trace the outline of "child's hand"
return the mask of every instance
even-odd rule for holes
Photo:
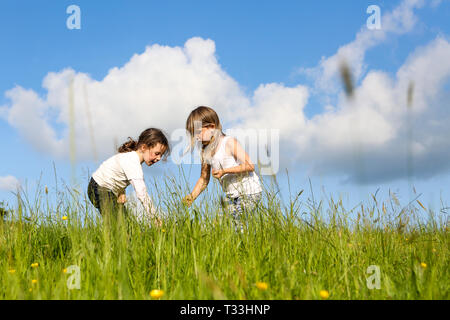
[[[161,227],[162,225],[162,220],[160,218],[156,217],[153,219],[153,224],[157,227]]]
[[[126,201],[126,196],[125,194],[121,194],[118,196],[117,203],[122,204],[124,204]]]
[[[219,179],[224,175],[224,170],[220,169],[218,170],[214,170],[213,168],[212,173],[213,177]]]
[[[188,194],[190,195],[185,196],[182,201],[184,205],[188,206],[189,207],[191,206],[194,200],[192,196],[193,195]]]

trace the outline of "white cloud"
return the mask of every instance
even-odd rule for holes
[[[17,190],[20,185],[20,183],[18,179],[12,176],[3,176],[5,177],[0,177],[0,190],[3,191],[17,191]]]
[[[11,102],[4,117],[37,149],[60,157],[68,156],[70,152],[70,125],[75,127],[76,155],[78,159],[91,159],[95,150],[101,158],[113,152],[114,142],[121,143],[129,136],[137,138],[141,131],[149,127],[162,128],[169,132],[177,128],[184,127],[186,117],[193,108],[201,104],[217,106],[224,121],[239,115],[239,111],[248,107],[248,100],[243,94],[237,82],[224,72],[216,60],[214,41],[197,38],[192,38],[186,42],[184,47],[171,47],[156,45],[148,46],[143,54],[136,54],[123,67],[111,69],[102,81],[96,81],[86,74],[67,69],[60,72],[51,72],[43,79],[43,86],[48,92],[46,97],[40,97],[33,91],[17,87],[5,93]],[[58,126],[65,129],[57,130]]]
[[[351,65],[352,74],[357,82],[368,67],[364,63],[365,54],[368,50],[381,43],[391,34],[401,35],[411,31],[416,24],[417,18],[413,11],[422,7],[426,4],[425,0],[403,0],[402,3],[391,12],[381,12],[381,30],[369,30],[365,24],[358,33],[353,41],[340,47],[335,55],[327,58],[323,57],[317,66],[312,68],[300,68],[298,72],[304,73],[310,76],[314,79],[316,89],[330,93],[335,93],[340,89],[337,77],[339,74],[339,67],[342,61],[346,61]]]
[[[36,148],[41,151],[54,150],[54,154],[61,154],[61,148],[63,144],[61,140],[56,138],[56,134],[54,130],[47,121],[47,105],[33,90],[26,90],[20,87],[16,87],[6,92],[6,97],[10,99],[12,103],[12,107],[8,109],[3,115],[11,125],[18,129],[23,136]]]
[[[42,83],[48,94],[41,98],[34,91],[16,87],[5,94],[12,102],[2,110],[3,116],[37,149],[63,158],[70,155],[70,123],[74,124],[77,158],[92,159],[94,144],[100,160],[113,153],[113,141],[122,142],[129,136],[136,137],[144,128],[155,126],[170,132],[178,128],[183,128],[189,112],[198,105],[212,105],[229,128],[280,129],[280,167],[308,167],[311,173],[343,175],[347,180],[363,183],[389,180],[406,176],[409,161],[413,166],[415,176],[426,178],[448,170],[450,165],[450,130],[448,125],[450,118],[450,94],[444,90],[450,76],[450,44],[447,39],[438,37],[427,45],[414,51],[394,76],[382,71],[370,70],[363,75],[365,52],[390,35],[405,33],[411,30],[417,22],[414,10],[424,5],[424,1],[405,0],[390,13],[384,13],[383,30],[379,32],[361,30],[352,43],[342,46],[335,55],[322,61],[314,71],[318,76],[315,88],[299,85],[290,88],[280,83],[261,84],[250,96],[246,95],[235,80],[222,69],[215,56],[215,45],[213,41],[196,38],[189,39],[183,47],[149,46],[143,53],[134,55],[123,67],[111,69],[104,79],[96,80],[85,74],[69,69],[48,74]],[[337,64],[343,53],[355,68],[358,81],[353,102],[349,103],[341,91],[337,103],[329,103],[322,113],[309,118],[304,113],[311,91],[325,88],[324,84],[335,80]],[[414,83],[414,102],[411,110],[406,109],[407,92],[410,82]],[[73,93],[74,121],[70,114],[70,97]],[[335,92],[322,91],[326,98],[332,96]]]
[[[412,163],[414,176],[426,178],[450,169],[450,142],[447,138],[450,134],[450,130],[447,124],[450,119],[450,94],[446,93],[445,86],[449,84],[450,76],[450,60],[445,58],[450,56],[450,44],[446,39],[438,37],[423,48],[418,48],[398,71],[394,79],[382,71],[370,71],[363,79],[360,86],[355,89],[355,97],[353,102],[347,101],[343,95],[337,107],[307,120],[305,125],[296,134],[308,143],[296,145],[300,148],[300,162],[308,163],[313,172],[325,174],[344,174],[349,180],[361,182],[370,182],[388,180],[403,177],[407,174],[408,160]],[[411,108],[407,108],[407,93],[410,83],[414,83],[413,104]]]

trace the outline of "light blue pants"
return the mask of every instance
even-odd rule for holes
[[[244,227],[241,219],[244,211],[249,212],[253,210],[257,206],[260,201],[262,196],[262,192],[254,194],[240,196],[236,198],[227,198],[227,211],[232,215],[235,227],[236,232],[240,231],[242,234],[244,231]]]

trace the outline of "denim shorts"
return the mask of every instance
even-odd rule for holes
[[[117,196],[110,190],[106,188],[99,186],[93,178],[91,178],[89,183],[87,193],[88,191],[88,196],[91,202],[99,211],[102,216],[103,216],[109,212],[116,214],[119,209],[122,209],[123,205],[117,202]]]

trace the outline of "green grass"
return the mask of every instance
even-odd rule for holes
[[[273,192],[266,191],[260,208],[250,214],[247,220],[248,228],[244,234],[235,233],[231,220],[223,213],[220,197],[211,190],[190,209],[181,205],[180,199],[186,192],[172,179],[166,178],[164,190],[158,189],[158,197],[168,209],[168,217],[160,229],[144,227],[133,221],[119,221],[109,228],[82,194],[69,189],[64,193],[58,192],[54,206],[47,202],[48,194],[41,192],[31,204],[24,195],[19,195],[17,206],[0,223],[0,299],[151,299],[150,291],[157,288],[164,291],[163,299],[321,299],[319,292],[327,289],[330,299],[449,299],[449,263],[448,230],[445,221],[438,221],[432,212],[418,205],[400,206],[394,196],[383,202],[373,197],[373,203],[348,210],[343,208],[342,201],[326,200],[327,208],[302,194],[285,203]],[[80,289],[68,290],[67,281],[71,275],[63,270],[72,265],[80,266]],[[380,268],[380,289],[368,289],[367,280],[371,275],[366,269],[373,264]],[[268,283],[267,290],[258,290],[256,282]],[[426,213],[426,218],[420,218],[420,212]]]

